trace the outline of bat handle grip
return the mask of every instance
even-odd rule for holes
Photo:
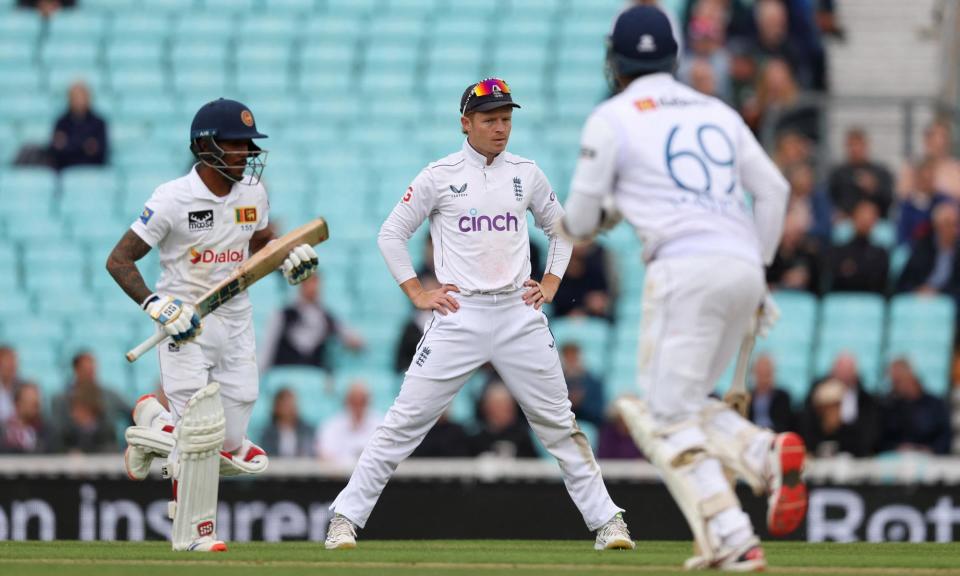
[[[168,336],[164,331],[160,330],[126,353],[126,358],[130,363],[134,362],[145,353],[147,352],[164,340]]]

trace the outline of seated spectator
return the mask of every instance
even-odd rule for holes
[[[751,421],[759,426],[770,429],[778,433],[795,430],[794,418],[789,394],[777,387],[775,380],[775,364],[769,355],[764,354],[759,356],[753,365],[753,376],[751,400],[748,411],[748,416]]]
[[[741,111],[744,119],[753,130],[759,134],[769,130],[775,134],[785,131],[798,132],[814,142],[820,141],[820,124],[819,111],[815,106],[802,102],[798,88],[787,63],[780,59],[770,59],[761,69],[758,80],[755,101],[746,105]]]
[[[600,429],[596,455],[597,459],[639,459],[643,457],[643,453],[639,450],[628,429],[619,411],[614,408],[612,403],[608,411],[606,420]]]
[[[822,242],[828,243],[831,239],[833,224],[833,207],[824,186],[817,185],[815,172],[811,164],[804,162],[787,167],[784,174],[790,184],[790,192],[789,207],[798,204],[805,206],[813,219],[807,232]]]
[[[834,443],[833,447],[825,447],[822,456],[842,451],[858,457],[873,456],[879,440],[880,424],[880,413],[876,401],[861,385],[856,359],[845,352],[837,357],[829,374],[813,387],[808,397],[802,417],[801,428],[808,448],[812,450],[823,441]],[[826,383],[830,383],[822,392],[818,392]],[[834,403],[838,403],[837,412],[834,412]]]
[[[743,39],[732,39],[728,44],[728,49],[731,57],[730,64],[731,106],[737,110],[741,110],[750,103],[755,103],[756,89],[756,80],[758,65],[756,58],[753,53],[751,43]]]
[[[472,456],[471,445],[471,440],[465,429],[459,424],[450,420],[448,414],[444,412],[413,453],[412,458],[464,458]]]
[[[789,65],[791,75],[799,79],[800,85],[811,86],[813,82],[813,71],[811,66],[810,55],[803,50],[803,44],[796,38],[791,38],[791,28],[796,28],[796,24],[792,22],[786,4],[780,0],[759,0],[755,5],[755,18],[756,32],[753,50],[761,60],[780,59]]]
[[[960,161],[952,154],[952,131],[949,122],[942,120],[938,120],[931,123],[925,130],[923,144],[923,160],[933,163],[933,188],[954,200],[960,201]],[[911,165],[907,163],[902,170],[898,182],[897,191],[902,198],[916,187],[915,181],[916,175]]]
[[[817,385],[812,396],[811,411],[805,415],[807,419],[803,435],[807,450],[816,457],[821,458],[831,457],[841,453],[849,454],[858,457],[872,455],[872,451],[865,451],[859,443],[859,435],[855,424],[844,423],[841,416],[844,385],[835,379],[828,379]]]
[[[362,381],[356,381],[350,385],[345,397],[345,410],[334,416],[316,430],[316,453],[319,458],[344,466],[354,466],[366,445],[372,437],[383,418],[369,407],[370,397],[367,387]]]
[[[857,203],[864,199],[875,203],[882,217],[887,217],[893,198],[893,178],[889,170],[883,165],[873,161],[870,156],[869,141],[863,128],[855,127],[847,131],[845,149],[846,153],[845,162],[832,169],[829,179],[829,194],[834,206],[846,217],[850,217]]]
[[[701,92],[727,101],[731,101],[730,74],[730,56],[725,47],[725,36],[726,16],[722,6],[711,0],[697,0],[693,7],[687,31],[686,53],[680,61],[677,73],[680,80]]]
[[[792,166],[803,164],[808,164],[813,161],[812,148],[812,144],[809,138],[796,131],[787,130],[776,134],[775,149],[772,157],[774,161],[781,170],[785,172]]]
[[[328,347],[335,338],[340,340],[349,350],[361,350],[364,346],[363,340],[335,318],[331,312],[324,306],[321,287],[322,275],[318,270],[314,275],[303,281],[299,286],[297,300],[277,313],[268,325],[265,343],[261,350],[260,367],[263,372],[273,366],[290,365],[302,365],[319,367],[328,370],[332,368],[332,363],[328,355]]]
[[[685,81],[690,87],[699,92],[709,96],[720,98],[715,74],[706,59],[698,58],[691,61]]]
[[[19,453],[24,454],[45,452],[47,448],[47,430],[44,424],[41,410],[40,393],[39,388],[33,383],[23,383],[17,387],[15,397],[15,413],[0,423],[0,453]]]
[[[605,394],[603,383],[590,373],[583,364],[580,346],[574,343],[567,343],[561,346],[561,357],[564,376],[566,380],[573,412],[578,420],[592,423],[599,427],[603,422],[604,418]]]
[[[766,274],[767,283],[774,289],[800,290],[820,295],[822,285],[822,276],[823,258],[819,242],[806,234],[810,222],[809,210],[801,205],[795,205],[789,209],[785,219],[781,240],[773,262],[768,268]]]
[[[855,207],[852,218],[854,237],[846,244],[838,247],[834,250],[831,267],[832,279],[832,291],[843,292],[870,292],[880,294],[886,293],[889,264],[889,255],[886,249],[872,243],[870,235],[878,219],[878,210],[875,203],[862,199]]]
[[[941,203],[949,200],[947,196],[937,191],[934,187],[934,163],[928,160],[919,162],[915,168],[913,183],[913,188],[909,191],[899,204],[897,226],[897,242],[912,247],[929,236],[932,232],[932,210]]]
[[[299,415],[297,398],[292,389],[282,388],[275,393],[270,425],[264,431],[261,442],[262,447],[270,457],[307,457],[314,456],[314,429],[303,421]]]
[[[915,292],[925,294],[946,294],[960,301],[960,250],[957,245],[960,241],[960,211],[953,202],[943,202],[934,210],[932,220],[933,232],[915,245],[898,281],[896,288],[897,292]]]
[[[410,364],[426,328],[434,317],[433,309],[419,310],[414,308],[409,319],[405,325],[396,349],[394,367],[396,372],[401,373],[405,372]],[[435,290],[441,286],[432,273],[426,273],[419,276],[424,291]]]
[[[64,8],[73,8],[76,4],[76,0],[17,0],[17,7],[37,10],[42,17],[47,19]]]
[[[606,250],[597,243],[592,242],[586,245],[575,245],[563,280],[553,300],[553,311],[556,316],[584,315],[610,319],[612,305],[611,296],[611,279],[610,266]]]
[[[944,401],[925,392],[919,379],[906,359],[901,358],[893,361],[889,369],[891,390],[883,405],[880,450],[913,451],[929,452],[942,455],[948,454],[950,450],[951,438],[950,417],[947,405]]]
[[[131,424],[131,408],[121,396],[109,388],[102,386],[98,376],[96,359],[91,352],[79,352],[72,359],[73,374],[63,393],[54,397],[52,403],[52,418],[51,423],[55,435],[59,433],[56,429],[60,424],[70,421],[72,414],[78,411],[84,412],[83,416],[88,416],[90,412],[95,412],[97,417],[102,420],[103,427],[113,434],[115,425],[126,423]],[[73,397],[81,396],[79,402]]]
[[[473,455],[489,453],[508,458],[532,458],[537,456],[528,425],[519,418],[517,405],[507,388],[502,382],[493,382],[486,387],[481,402],[480,431],[472,437]]]
[[[114,452],[118,450],[115,428],[107,416],[103,395],[93,388],[81,387],[73,390],[65,400],[67,418],[56,422],[57,430],[52,441],[56,452],[87,454]]]
[[[13,416],[15,412],[15,395],[18,387],[26,383],[19,377],[19,366],[18,357],[15,349],[6,345],[0,345],[0,423]]]
[[[55,169],[59,170],[76,165],[104,165],[107,161],[108,145],[106,123],[91,109],[91,99],[88,87],[83,82],[78,82],[69,87],[68,100],[68,109],[56,122],[51,144],[51,158]]]

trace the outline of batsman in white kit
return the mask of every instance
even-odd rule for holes
[[[745,336],[767,331],[779,313],[765,288],[763,265],[772,261],[780,239],[789,186],[736,112],[715,98],[698,93],[673,79],[678,48],[666,15],[655,7],[637,6],[620,14],[608,43],[607,65],[618,94],[595,109],[583,128],[580,156],[561,228],[573,240],[587,239],[625,218],[642,239],[647,266],[638,357],[638,383],[643,400],[623,399],[616,404],[638,445],[658,469],[691,528],[699,552],[685,564],[689,569],[762,570],[767,564],[752,525],[724,473],[724,467],[769,499],[768,526],[771,535],[784,535],[798,528],[806,511],[806,488],[801,477],[805,454],[801,438],[791,433],[777,435],[753,425],[725,404],[708,397]],[[745,191],[754,197],[750,208]]]
[[[267,454],[244,436],[259,387],[251,304],[246,293],[238,294],[202,319],[192,304],[273,238],[268,225],[269,202],[260,180],[266,154],[253,141],[267,136],[258,132],[251,111],[241,103],[223,98],[205,104],[195,115],[190,130],[191,149],[198,161],[187,175],[159,186],[147,201],[143,211],[111,253],[106,268],[123,289],[170,338],[158,346],[161,385],[170,405],[169,413],[152,394],[139,399],[133,411],[135,425],[128,428],[125,467],[132,480],[145,480],[154,457],[165,458],[164,476],[173,479],[173,498],[168,509],[172,523],[172,548],[177,551],[226,551],[226,545],[217,538],[216,523],[219,475],[258,474],[267,468]],[[281,267],[290,284],[297,284],[312,274],[317,265],[317,254],[308,243],[293,248]],[[135,263],[155,247],[160,251],[161,275],[154,292],[147,287]]]
[[[543,445],[559,462],[566,487],[590,531],[597,531],[596,549],[630,549],[634,547],[620,509],[609,497],[588,441],[576,424],[555,343],[540,306],[552,300],[568,264],[572,246],[557,234],[563,210],[542,171],[532,161],[506,152],[515,102],[505,81],[493,77],[469,86],[460,100],[461,128],[466,137],[461,150],[431,164],[416,177],[381,228],[378,243],[393,277],[418,309],[435,311],[417,348],[395,402],[363,452],[348,483],[330,507],[336,513],[330,523],[325,545],[328,549],[356,547],[356,527],[363,527],[395,468],[414,451],[468,379],[482,365],[490,361],[513,394]],[[406,246],[409,239],[426,218],[430,223],[436,273],[442,287],[425,292],[415,272]],[[531,279],[529,235],[526,218],[528,209],[550,240],[544,276],[540,283]]]

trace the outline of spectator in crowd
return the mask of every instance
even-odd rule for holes
[[[687,55],[679,61],[678,78],[700,92],[718,97],[729,102],[731,98],[730,75],[730,56],[725,47],[725,36],[726,16],[724,7],[714,0],[697,0],[694,5],[688,26],[687,43]]]
[[[737,110],[743,110],[748,103],[755,102],[756,92],[756,80],[758,64],[752,51],[750,42],[743,39],[731,39],[727,47],[730,54],[730,73],[731,105]]]
[[[831,457],[841,453],[849,454],[856,457],[864,457],[873,454],[861,447],[855,424],[845,423],[841,416],[844,385],[835,379],[828,379],[817,385],[812,395],[811,411],[806,414],[807,418],[803,436],[808,451],[817,457]]]
[[[791,167],[812,161],[812,144],[808,138],[799,132],[790,130],[786,130],[777,134],[775,142],[775,148],[773,156],[774,161],[781,170],[785,172]]]
[[[283,387],[275,393],[270,424],[263,433],[261,444],[263,448],[270,456],[287,457],[305,457],[314,456],[314,429],[303,421],[300,417],[297,398],[294,392],[289,388]]]
[[[799,90],[788,64],[782,59],[775,58],[767,61],[761,68],[757,82],[757,89],[755,100],[746,104],[741,110],[744,119],[757,135],[769,130],[776,134],[786,131],[798,132],[810,140],[816,142],[820,140],[820,125],[819,112],[815,106],[802,102]]]
[[[815,294],[820,294],[822,286],[822,265],[823,259],[819,242],[813,237],[807,235],[811,218],[806,206],[798,204],[789,208],[785,220],[781,240],[773,262],[767,269],[766,278],[770,288],[806,291]]]
[[[603,383],[590,373],[583,364],[581,347],[574,343],[566,343],[561,346],[561,359],[573,412],[578,420],[592,423],[599,427],[604,421],[605,394]]]
[[[104,165],[107,161],[108,145],[106,125],[103,119],[92,110],[90,91],[84,83],[76,82],[68,90],[68,110],[56,121],[51,144],[51,158],[55,169],[59,170],[76,165]]]
[[[517,458],[528,458],[537,457],[528,426],[519,417],[516,403],[506,386],[501,381],[494,381],[486,387],[481,402],[481,413],[480,430],[472,439],[474,455],[492,453],[502,457]]]
[[[0,345],[0,423],[14,415],[15,411],[15,395],[18,387],[25,383],[19,376],[19,366],[18,357],[15,349],[10,346],[4,345]]]
[[[609,260],[606,250],[594,241],[588,244],[574,246],[564,279],[553,300],[553,311],[556,316],[585,315],[609,319],[612,311],[611,286],[611,276]]]
[[[914,292],[928,294],[939,293],[949,295],[960,302],[960,250],[957,243],[960,238],[960,211],[954,202],[944,202],[937,206],[932,217],[933,232],[915,245],[897,283],[897,292]]]
[[[954,436],[952,444],[952,452],[955,454],[960,454],[960,355],[954,355],[951,370],[951,388],[950,392],[951,418],[951,425]]]
[[[382,416],[374,412],[370,407],[370,395],[366,384],[361,381],[355,381],[349,386],[345,398],[345,410],[332,417],[317,430],[316,441],[316,452],[320,459],[328,461],[344,466],[353,466],[359,458],[363,450],[382,420]]]
[[[24,454],[45,452],[47,448],[47,430],[43,422],[39,388],[33,383],[23,383],[17,387],[15,395],[15,413],[0,423],[0,453],[19,453]]]
[[[812,219],[808,232],[822,242],[828,243],[831,239],[833,224],[833,219],[831,202],[823,186],[817,186],[816,176],[813,166],[805,161],[787,167],[784,173],[791,186],[789,206],[800,204],[806,207],[810,214]]]
[[[756,32],[754,50],[762,60],[779,59],[788,64],[792,75],[800,79],[800,83],[806,86],[810,86],[812,82],[812,75],[811,64],[807,54],[802,53],[800,44],[790,39],[790,30],[791,24],[787,8],[782,0],[759,0],[755,5]]]
[[[775,380],[775,364],[769,355],[764,354],[759,356],[753,365],[753,387],[748,414],[749,419],[755,424],[772,430],[778,433],[795,430],[794,418],[789,394],[777,387]]]
[[[471,447],[471,440],[465,429],[459,424],[449,419],[448,413],[443,413],[436,423],[413,453],[412,458],[464,458],[472,456]]]
[[[949,200],[947,196],[936,190],[934,186],[934,173],[935,163],[931,160],[924,160],[916,164],[914,171],[913,186],[899,204],[897,224],[897,243],[912,247],[929,236],[932,232],[932,211],[938,204]]]
[[[637,448],[637,444],[632,438],[619,410],[615,408],[616,404],[612,403],[607,412],[607,418],[600,430],[596,455],[597,459],[623,459],[636,460],[643,457],[642,452]]]
[[[864,199],[876,203],[880,216],[887,216],[893,199],[893,177],[887,168],[871,159],[868,136],[861,127],[853,127],[847,131],[845,143],[845,162],[832,169],[829,180],[829,193],[833,204],[844,217],[850,217],[857,203]]]
[[[833,253],[831,270],[832,274],[832,290],[839,292],[870,292],[881,294],[886,293],[889,264],[889,255],[886,249],[871,242],[870,235],[878,219],[878,210],[876,204],[868,200],[861,200],[854,209],[852,216],[854,236],[847,244],[837,247]]]
[[[951,126],[946,120],[936,120],[925,129],[923,142],[924,146],[923,159],[929,161],[933,164],[933,188],[945,194],[952,199],[960,201],[960,160],[953,156],[952,149],[952,133]],[[914,180],[916,176],[910,163],[901,172],[898,184],[898,192],[902,198],[916,186]]]
[[[76,4],[76,0],[17,0],[17,5],[19,8],[34,9],[38,11],[42,18],[49,18],[62,9],[67,8],[73,8]]]
[[[96,359],[91,352],[81,351],[72,358],[73,374],[63,393],[54,397],[52,403],[52,425],[55,429],[63,423],[70,422],[75,413],[80,413],[79,421],[83,423],[82,429],[91,428],[87,419],[92,415],[101,420],[102,428],[113,434],[116,424],[132,424],[131,415],[131,408],[121,396],[109,388],[102,386],[98,375]],[[64,432],[61,430],[53,434]]]
[[[921,383],[909,362],[903,358],[898,358],[892,362],[889,368],[890,384],[890,394],[885,400],[882,412],[882,429],[880,447],[880,451],[921,451],[944,455],[949,453],[951,441],[950,416],[948,407],[944,401],[925,392]]]
[[[416,351],[425,330],[434,317],[434,313],[432,309],[420,310],[414,308],[409,319],[405,325],[396,349],[394,368],[396,372],[401,373],[407,370]],[[421,284],[426,292],[440,288],[440,284],[432,274],[426,273],[420,275]]]
[[[858,457],[873,456],[879,440],[880,426],[880,410],[874,398],[862,388],[856,360],[852,355],[843,353],[836,358],[830,373],[813,387],[807,400],[802,425],[803,434],[808,447],[813,450],[822,442],[835,442],[833,452],[845,452]],[[827,446],[820,455],[829,455],[832,449]]]
[[[299,285],[298,297],[295,302],[278,312],[268,325],[265,341],[266,345],[261,348],[260,366],[265,372],[270,366],[291,365],[313,366],[330,370],[332,366],[328,353],[329,346],[334,339],[339,339],[345,347],[351,350],[361,350],[364,346],[363,340],[350,329],[336,319],[323,303],[321,286],[322,276],[319,271]]]

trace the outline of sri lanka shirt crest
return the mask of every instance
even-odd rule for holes
[[[523,191],[522,182],[519,177],[513,177],[513,186],[514,190],[515,198],[518,202],[523,200]]]

